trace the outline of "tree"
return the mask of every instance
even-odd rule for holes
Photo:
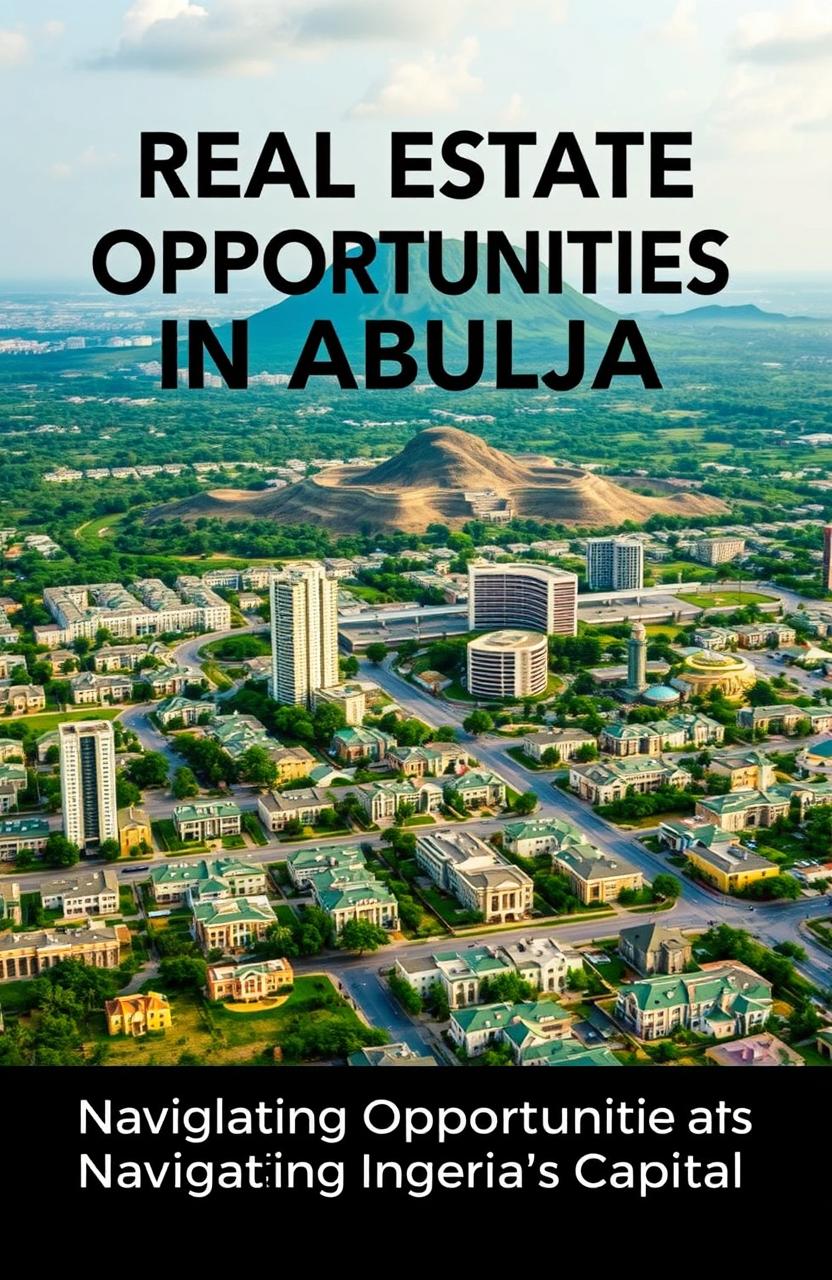
[[[141,798],[140,790],[130,779],[125,776],[123,771],[118,772],[116,782],[116,802],[119,809],[127,808],[138,804]]]
[[[266,748],[255,744],[249,747],[243,752],[238,761],[238,773],[241,780],[259,787],[270,787],[274,785],[277,779],[277,766]]]
[[[372,642],[367,648],[365,652],[368,660],[375,665],[380,665],[389,652],[385,643],[380,642]]]
[[[435,979],[430,985],[428,992],[428,1002],[434,1018],[439,1022],[447,1021],[450,1017],[450,1011],[447,993],[443,984],[439,979]]]
[[[360,954],[367,952],[373,952],[386,942],[388,936],[385,930],[381,927],[365,920],[354,919],[345,924],[339,935],[339,945],[346,950],[356,951]]]
[[[389,976],[388,980],[391,992],[407,1012],[415,1016],[422,1012],[422,999],[417,989],[406,979],[394,970]]]
[[[183,956],[169,956],[162,959],[159,966],[159,976],[162,984],[166,987],[172,987],[177,989],[199,991],[205,986],[207,966],[204,960],[196,956]]]
[[[121,852],[119,842],[115,839],[108,839],[100,843],[98,852],[105,861],[112,862],[118,860]]]
[[[679,880],[674,876],[668,873],[658,873],[654,878],[652,882],[652,889],[653,897],[657,899],[659,898],[675,900],[681,894],[682,886]]]
[[[514,812],[520,815],[527,815],[532,813],[537,807],[539,802],[537,794],[533,790],[529,790],[516,797],[513,806]]]
[[[481,734],[489,732],[494,728],[494,721],[490,713],[484,710],[478,709],[471,712],[463,721],[463,728],[473,736],[478,736]]]
[[[560,763],[560,750],[556,747],[552,746],[545,749],[541,756],[541,763],[547,767],[554,767]]]
[[[172,795],[178,800],[182,800],[199,795],[199,786],[193,771],[187,766],[179,766],[174,773],[172,787]]]
[[[167,786],[169,767],[167,758],[160,752],[148,751],[130,761],[125,770],[126,777],[141,789]]]
[[[49,867],[71,867],[78,863],[80,856],[80,851],[77,845],[68,840],[61,832],[51,832],[47,839],[44,854],[44,860]]]
[[[514,1004],[533,999],[536,993],[536,989],[533,984],[523,978],[515,971],[498,974],[492,978],[484,978],[480,984],[480,1000],[484,1003],[509,1002]]]

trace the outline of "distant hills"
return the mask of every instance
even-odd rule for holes
[[[432,287],[427,273],[427,245],[413,246],[410,251],[410,280],[407,294],[394,291],[394,254],[392,245],[378,244],[376,260],[367,268],[379,291],[375,294],[364,294],[350,273],[346,293],[337,295],[332,292],[332,268],[328,269],[320,285],[308,294],[294,296],[249,317],[249,369],[277,371],[293,369],[313,320],[330,319],[350,360],[363,360],[366,319],[406,320],[416,331],[415,351],[423,350],[424,323],[429,319],[442,320],[446,346],[450,352],[467,344],[467,320],[482,319],[488,324],[499,318],[512,320],[516,346],[552,350],[565,348],[569,320],[583,320],[587,345],[606,345],[618,317],[615,313],[566,285],[562,294],[524,294],[506,269],[503,273],[503,288],[499,294],[488,294],[485,282],[486,245],[479,244],[480,271],[474,288],[458,296],[442,295]],[[463,276],[463,243],[457,240],[445,240],[442,248],[445,276],[452,280]]]
[[[767,311],[754,304],[732,305],[710,304],[674,313],[656,312],[650,313],[650,318],[669,323],[679,322],[683,323],[705,321],[769,324],[787,322],[808,322],[812,318],[807,316],[796,316]]]

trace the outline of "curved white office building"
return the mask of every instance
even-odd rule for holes
[[[548,681],[548,644],[546,635],[539,632],[512,630],[502,630],[481,636],[468,643],[467,650],[467,686],[469,693],[476,697],[502,699],[520,698],[534,696],[545,692]]]
[[[577,575],[552,566],[522,562],[469,565],[469,630],[486,630],[494,628],[525,628],[549,634],[575,635],[577,628]]]

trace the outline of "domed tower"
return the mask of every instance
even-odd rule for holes
[[[634,622],[628,644],[628,671],[627,688],[638,693],[642,692],[647,686],[646,671],[646,663],[647,643],[645,626],[640,622]]]

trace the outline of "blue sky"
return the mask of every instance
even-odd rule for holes
[[[731,237],[725,251],[733,271],[829,271],[828,229],[832,221],[832,4],[823,0],[513,0],[136,0],[0,0],[0,89],[5,126],[0,143],[7,185],[0,216],[4,253],[0,278],[90,279],[90,253],[98,237],[113,226],[133,226],[155,239],[163,227],[242,227],[264,238],[281,227],[300,225],[324,236],[335,227],[432,226],[453,233],[499,226],[517,236],[528,227],[723,228]],[[631,199],[586,201],[567,193],[549,201],[502,201],[495,167],[482,195],[473,201],[391,202],[385,197],[388,131],[406,128],[433,130],[517,128],[538,133],[540,161],[558,129],[575,130],[598,168],[602,189],[606,172],[591,142],[596,129],[692,130],[695,200],[651,202],[644,197],[646,166],[635,164]],[[269,128],[287,132],[303,162],[315,130],[332,130],[338,178],[356,182],[358,199],[347,202],[296,202],[272,190],[258,202],[139,200],[138,140],[141,129],[170,129],[192,139],[199,128],[239,131],[241,172],[250,166]]]

